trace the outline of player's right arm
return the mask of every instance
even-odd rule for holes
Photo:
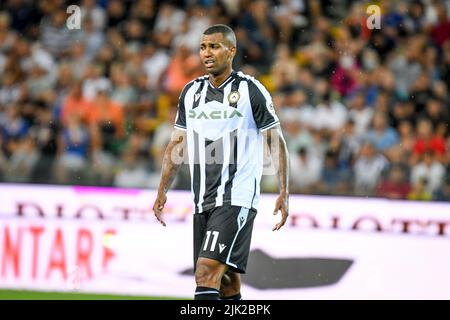
[[[167,226],[161,216],[165,204],[167,199],[166,194],[176,175],[176,173],[181,163],[184,156],[183,151],[186,145],[186,132],[187,128],[186,124],[185,99],[186,93],[193,84],[194,82],[192,81],[186,85],[182,91],[178,103],[178,108],[174,126],[174,130],[172,133],[171,139],[167,147],[163,158],[161,178],[157,196],[153,208],[154,213],[158,221],[164,226]]]
[[[165,150],[162,166],[162,171],[157,196],[153,206],[154,213],[158,221],[164,226],[166,226],[165,222],[161,217],[163,209],[167,199],[166,194],[170,187],[175,177],[183,156],[183,152],[186,142],[186,132],[175,128],[172,134],[171,139]]]

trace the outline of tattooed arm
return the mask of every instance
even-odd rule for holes
[[[284,137],[283,136],[280,125],[279,125],[274,128],[267,130],[266,136],[272,160],[274,162],[277,169],[280,192],[275,204],[274,215],[276,215],[280,210],[282,214],[281,221],[273,227],[273,231],[279,230],[285,223],[289,214],[289,172],[290,168],[289,159],[289,155]]]
[[[157,197],[154,203],[153,208],[154,213],[158,221],[164,226],[166,226],[165,222],[161,217],[163,209],[167,199],[166,194],[170,187],[176,175],[178,169],[181,163],[182,156],[182,152],[184,148],[186,141],[186,135],[185,131],[175,129],[172,134],[171,139],[169,143],[166,148],[163,160],[161,177],[160,180]]]

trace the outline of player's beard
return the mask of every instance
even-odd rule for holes
[[[211,69],[206,71],[210,74],[214,76],[218,76],[224,73],[227,68],[227,65],[222,65],[219,67],[214,67]]]

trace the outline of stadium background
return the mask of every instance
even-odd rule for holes
[[[2,187],[32,184],[37,190],[40,185],[71,185],[153,189],[157,187],[164,148],[170,138],[179,92],[188,81],[204,73],[198,55],[198,40],[203,30],[213,23],[224,23],[234,27],[238,42],[238,52],[234,62],[234,67],[258,78],[271,91],[291,155],[291,193],[301,195],[328,195],[418,201],[439,201],[444,207],[450,199],[450,136],[449,132],[450,74],[450,1],[344,1],[263,0],[119,1],[7,0],[0,2],[0,180]],[[382,14],[381,29],[368,29],[366,8],[370,4],[379,5]],[[66,10],[71,3],[81,7],[81,29],[69,30],[65,24],[70,14]],[[173,186],[181,191],[189,188],[188,171],[183,166]],[[274,176],[263,176],[262,191],[269,194],[278,191]],[[0,208],[1,217],[11,214],[4,203]],[[148,198],[149,207],[154,199]]]

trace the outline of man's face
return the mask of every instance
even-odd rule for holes
[[[205,68],[207,72],[214,75],[218,75],[225,71],[227,67],[231,64],[236,51],[236,48],[231,45],[224,36],[223,34],[219,33],[215,33],[208,35],[203,35],[200,44],[200,57]]]

